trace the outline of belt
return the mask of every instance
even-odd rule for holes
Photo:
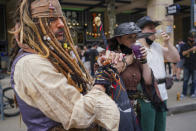
[[[158,84],[162,84],[166,82],[166,78],[161,78],[163,79],[157,79]]]
[[[63,127],[62,125],[58,125],[58,126],[53,127],[47,131],[66,131]]]
[[[131,90],[127,90],[127,93],[130,100],[132,100],[143,99],[144,101],[144,99],[147,100],[148,100],[147,96],[144,95],[143,92],[136,90],[135,91]]]

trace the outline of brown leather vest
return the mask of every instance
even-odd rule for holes
[[[140,82],[141,78],[141,64],[137,61],[135,59],[134,63],[133,63],[130,65],[120,74],[122,79],[123,79],[123,81],[127,90],[137,90],[137,86]]]

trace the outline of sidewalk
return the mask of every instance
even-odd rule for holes
[[[196,99],[193,99],[188,96],[189,97],[186,97],[179,101],[177,101],[177,94],[178,92],[181,93],[182,89],[183,82],[181,81],[179,82],[174,82],[174,86],[169,90],[168,91],[168,99],[167,103],[169,111],[168,110],[168,115],[178,113],[189,111],[196,110]]]
[[[1,120],[0,118],[0,131],[14,131],[12,130],[17,131],[27,131],[27,129],[24,123],[20,117],[21,116],[18,116],[14,117],[4,117],[4,120]],[[9,75],[2,75],[6,77],[5,78],[0,80],[0,85],[1,83],[2,88],[9,87],[10,85],[10,79]]]

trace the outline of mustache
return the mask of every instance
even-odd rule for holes
[[[64,36],[65,34],[64,33],[64,29],[62,28],[60,29],[53,34],[57,37],[58,35],[59,37],[59,33],[63,33]]]

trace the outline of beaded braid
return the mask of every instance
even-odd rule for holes
[[[47,37],[48,37],[52,39],[48,41],[49,43],[48,47],[49,46],[51,46],[51,50],[53,50],[55,51],[53,51],[52,55],[56,58],[58,54],[59,59],[58,57],[57,59],[58,59],[60,64],[61,64],[65,67],[67,68],[64,70],[69,70],[67,71],[71,74],[70,75],[66,74],[67,77],[71,76],[71,77],[73,80],[81,82],[83,85],[83,87],[86,80],[87,82],[87,79],[83,79],[85,80],[81,79],[86,77],[83,74],[83,73],[78,65],[75,60],[71,58],[69,54],[60,46],[60,44],[48,26],[48,23],[43,24],[44,22],[48,22],[46,21],[48,20],[44,19],[39,18],[39,21],[42,31],[45,35]],[[48,30],[49,34],[47,36],[46,34],[46,30]],[[80,86],[82,85],[79,85],[79,89],[81,90]],[[53,53],[57,53],[55,55],[55,57]],[[54,49],[58,50],[56,52]],[[68,80],[71,80],[69,77]],[[64,63],[61,62],[65,61],[64,62]],[[46,25],[45,27],[43,26]],[[71,83],[73,83],[72,81]],[[58,44],[55,44],[56,43]],[[81,77],[82,76],[84,77]]]

